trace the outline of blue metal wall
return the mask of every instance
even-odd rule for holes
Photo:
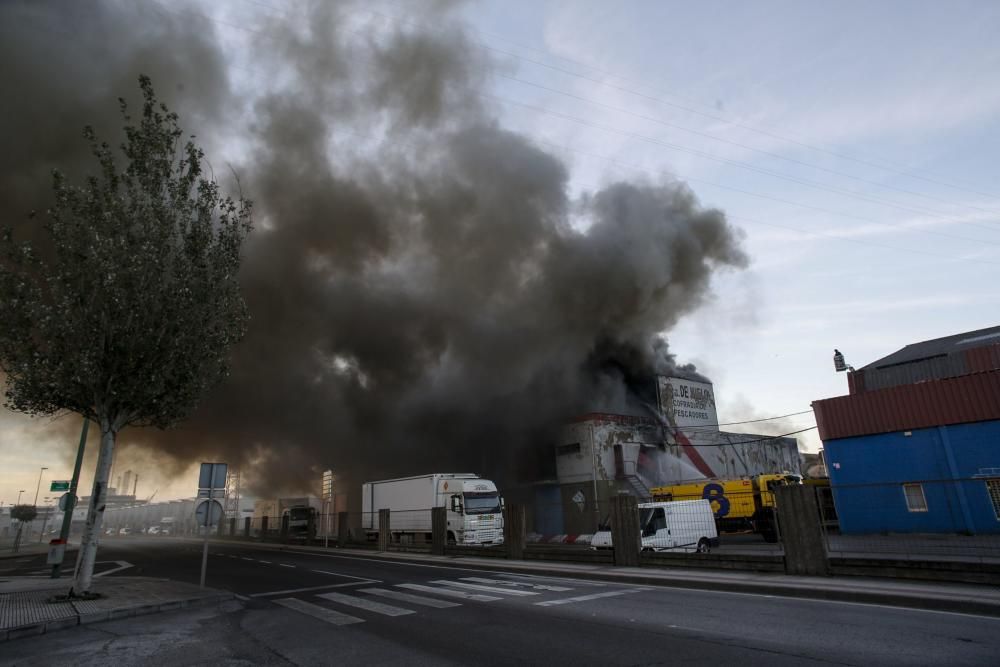
[[[829,440],[824,446],[842,533],[923,532],[984,534],[1000,532],[1000,524],[988,494],[983,476],[989,469],[1000,470],[1000,420],[913,430],[909,437],[902,432]],[[917,482],[922,483],[928,512],[908,512],[902,483]]]

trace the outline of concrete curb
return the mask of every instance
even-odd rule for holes
[[[827,578],[806,584],[793,584],[780,579],[786,575],[758,575],[764,577],[774,577],[773,581],[743,581],[706,576],[688,567],[677,576],[661,572],[640,573],[634,572],[614,572],[577,568],[567,569],[542,565],[543,561],[510,561],[492,557],[486,562],[473,560],[469,557],[433,557],[362,550],[251,543],[255,548],[283,551],[365,557],[388,561],[399,561],[521,574],[581,579],[594,581],[693,590],[700,590],[887,606],[1000,617],[1000,589],[988,586],[978,586],[981,590],[993,592],[993,599],[971,598],[969,590],[956,590],[959,586],[969,589],[970,585],[943,586],[940,592],[923,591],[918,593],[858,586],[843,578]],[[241,543],[214,539],[212,544],[233,546]],[[897,582],[874,582],[890,587]],[[827,586],[817,585],[827,581],[831,583]]]
[[[196,608],[218,604],[236,598],[232,593],[220,592],[202,598],[179,600],[167,602],[133,606],[87,613],[76,613],[72,616],[0,630],[0,642],[44,634],[72,627],[94,623],[186,608]]]

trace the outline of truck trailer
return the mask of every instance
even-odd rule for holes
[[[419,539],[431,542],[432,527],[431,508],[445,507],[447,519],[447,539],[450,544],[473,545],[497,545],[503,543],[503,501],[494,483],[470,473],[441,473],[363,483],[362,491],[363,527],[369,540],[375,540],[379,529],[379,509],[390,509],[390,531],[394,541],[408,542]]]

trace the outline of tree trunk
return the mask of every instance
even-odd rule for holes
[[[70,596],[90,593],[97,552],[98,543],[101,533],[114,446],[116,434],[106,420],[102,420],[101,427],[102,431],[100,447],[92,492],[78,558],[78,563],[73,586],[70,591]]]

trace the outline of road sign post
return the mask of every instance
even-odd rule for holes
[[[60,576],[63,558],[71,527],[74,510],[77,498],[76,494],[83,458],[89,426],[89,419],[84,418],[73,475],[66,493],[60,500],[60,508],[64,513],[58,543],[62,548],[52,562],[52,571],[50,576],[54,579]],[[56,539],[49,543],[57,547]],[[52,489],[55,490],[55,482]]]
[[[200,585],[204,589],[206,577],[208,554],[208,536],[209,528],[218,524],[223,514],[223,506],[214,498],[224,497],[228,467],[226,463],[201,463],[199,479],[198,497],[206,499],[196,507],[197,525],[203,529],[203,549]]]

